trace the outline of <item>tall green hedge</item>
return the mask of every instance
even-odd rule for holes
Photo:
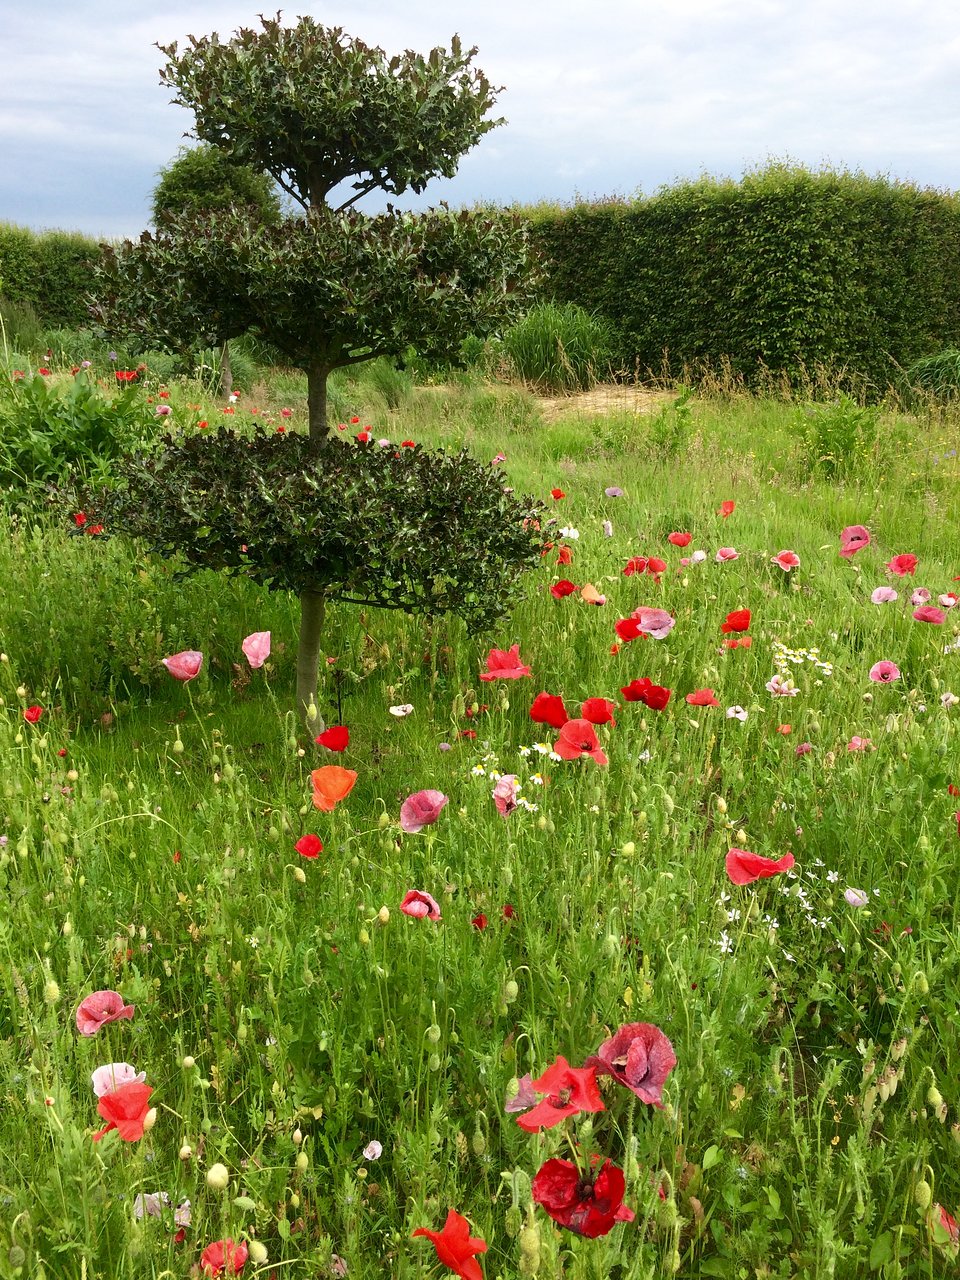
[[[897,368],[943,347],[960,345],[960,197],[858,173],[818,172],[775,164],[738,182],[705,177],[633,202],[615,201],[530,210],[534,236],[542,253],[549,294],[559,301],[573,301],[612,320],[621,333],[623,367],[681,374],[690,363],[729,367],[751,381],[762,365],[798,381],[823,366],[883,390],[896,379]]]
[[[12,224],[0,223],[0,295],[12,302],[30,303],[43,327],[56,328],[78,327],[90,323],[85,298],[90,291],[92,282],[91,264],[100,257],[98,241],[78,234],[59,231],[36,233]]]

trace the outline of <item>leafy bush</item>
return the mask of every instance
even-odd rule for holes
[[[144,445],[155,432],[155,419],[138,388],[132,384],[114,394],[105,393],[82,372],[66,383],[58,384],[38,374],[30,378],[8,380],[0,385],[0,486],[8,491],[8,496],[29,497],[74,473],[86,479],[100,481],[110,476],[112,466],[120,456]]]
[[[575,304],[544,303],[533,307],[526,316],[503,334],[502,345],[518,376],[538,389],[563,393],[587,389],[601,379],[608,370],[612,349],[610,326]]]
[[[875,406],[862,406],[842,393],[834,402],[809,406],[798,412],[797,423],[804,466],[828,476],[843,477],[863,472],[875,458],[880,436],[880,409]]]

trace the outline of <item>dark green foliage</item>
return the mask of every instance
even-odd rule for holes
[[[852,386],[866,382],[882,392],[894,379],[897,365],[907,366],[923,353],[960,339],[960,197],[855,173],[813,172],[786,165],[773,165],[736,183],[707,177],[667,189],[648,199],[534,211],[532,225],[555,298],[576,302],[611,319],[620,331],[624,365],[677,377],[710,367],[752,380],[764,366],[799,383],[826,369]]]
[[[99,256],[99,248],[96,242],[78,234],[54,231],[37,234],[18,226],[0,223],[0,294],[11,302],[31,304],[41,325],[48,327],[81,326],[88,318],[86,299],[91,284],[93,263]]]
[[[242,207],[252,211],[259,221],[275,223],[281,219],[281,208],[276,188],[269,178],[247,166],[231,163],[220,149],[202,145],[182,150],[167,168],[163,169],[153,196],[153,215],[156,223],[165,216]]]
[[[19,500],[65,478],[71,472],[86,478],[103,479],[119,456],[141,446],[154,431],[155,419],[138,388],[131,386],[112,395],[104,393],[82,372],[66,385],[53,385],[47,377],[39,376],[0,384],[0,489]]]
[[[455,35],[449,51],[438,47],[425,56],[408,51],[390,59],[383,50],[302,16],[292,28],[261,16],[262,30],[242,29],[226,44],[217,37],[189,38],[189,47],[180,55],[176,44],[161,48],[169,63],[161,71],[162,82],[176,91],[175,101],[195,112],[197,138],[218,148],[230,160],[270,174],[303,207],[327,202],[328,195],[343,182],[355,178],[345,204],[376,188],[395,195],[410,189],[420,193],[434,176],[453,177],[461,156],[501,120],[484,120],[498,92],[471,63],[476,49],[464,50]]]
[[[251,437],[226,430],[182,440],[166,439],[161,453],[130,458],[121,465],[122,486],[82,500],[89,517],[104,522],[107,533],[120,532],[142,539],[155,553],[180,557],[190,570],[215,569],[247,576],[274,589],[319,592],[329,599],[427,613],[455,612],[477,626],[486,626],[508,611],[522,570],[539,563],[541,541],[536,522],[542,504],[507,493],[500,473],[466,455],[347,443],[334,438],[313,444],[306,436],[256,433]]]

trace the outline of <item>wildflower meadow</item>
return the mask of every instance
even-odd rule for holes
[[[296,599],[236,575],[193,573],[113,532],[60,489],[31,508],[8,502],[0,548],[0,848],[3,962],[0,1275],[51,1280],[351,1276],[652,1280],[656,1277],[952,1276],[960,1248],[960,1050],[955,1029],[960,978],[956,877],[960,847],[960,561],[956,416],[878,409],[876,440],[838,474],[809,449],[810,403],[664,389],[649,405],[548,415],[530,392],[473,376],[409,385],[392,407],[361,371],[334,386],[342,447],[396,453],[466,448],[517,494],[541,501],[539,563],[522,575],[523,600],[493,629],[350,603],[327,606],[315,703],[305,726],[295,707]],[[305,381],[278,369],[224,401],[200,382],[154,379],[147,368],[119,385],[125,416],[191,437],[231,429],[295,435],[307,430]],[[68,388],[83,378],[113,394],[110,362],[22,374]]]

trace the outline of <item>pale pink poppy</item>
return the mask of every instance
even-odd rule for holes
[[[887,586],[879,586],[872,591],[871,596],[871,601],[876,605],[895,602],[898,598],[898,594],[894,588]]]
[[[703,563],[707,558],[707,552],[703,550],[697,549],[691,554],[690,561],[693,564]]]
[[[417,833],[427,826],[433,825],[437,821],[442,810],[448,804],[448,797],[439,791],[427,789],[410,795],[401,805],[400,824],[403,831],[412,834]]]
[[[869,738],[864,738],[855,734],[848,743],[846,748],[848,752],[868,751],[874,749],[872,742]]]
[[[519,786],[515,775],[505,775],[498,780],[492,793],[493,800],[497,809],[501,816],[506,817],[517,808],[517,797]]]
[[[946,617],[945,611],[933,606],[925,605],[914,610],[912,615],[915,620],[941,626],[945,621]]]
[[[938,604],[948,610],[956,606],[958,602],[958,597],[955,593],[949,592],[938,595]]]
[[[103,1025],[121,1019],[133,1019],[136,1006],[124,1004],[122,996],[118,992],[110,990],[100,990],[90,994],[82,1001],[76,1012],[76,1023],[78,1031],[85,1036],[94,1036]]]
[[[181,682],[188,682],[197,676],[201,669],[203,661],[203,654],[198,651],[183,651],[179,653],[163,659],[162,662],[172,677]]]
[[[772,559],[772,563],[776,564],[782,569],[787,572],[800,566],[800,557],[793,550],[782,550],[775,555]]]
[[[870,535],[867,529],[861,525],[852,525],[844,528],[841,533],[841,540],[840,555],[845,558],[850,558],[864,547],[870,544]]]
[[[910,602],[914,607],[918,607],[927,604],[931,597],[930,591],[924,588],[916,588],[911,595]]]
[[[874,664],[869,671],[869,677],[872,682],[887,683],[900,679],[900,671],[896,664],[888,660],[881,660]]]
[[[739,557],[739,553],[732,547],[720,547],[717,552],[715,558],[716,562],[726,562],[735,560]]]
[[[251,668],[256,669],[261,668],[271,652],[271,631],[253,633],[245,638],[242,642],[241,648],[248,661]]]
[[[135,1082],[140,1083],[144,1082],[146,1077],[145,1071],[137,1073],[134,1067],[127,1063],[112,1063],[99,1067],[93,1071],[91,1077],[94,1093],[98,1098],[113,1092],[122,1085]]]
[[[441,918],[440,906],[430,894],[419,890],[408,890],[400,906],[400,911],[414,918],[426,918],[438,922]]]
[[[648,607],[639,607],[631,616],[638,621],[639,630],[657,640],[665,638],[673,628],[675,624],[675,620],[666,610]]]

